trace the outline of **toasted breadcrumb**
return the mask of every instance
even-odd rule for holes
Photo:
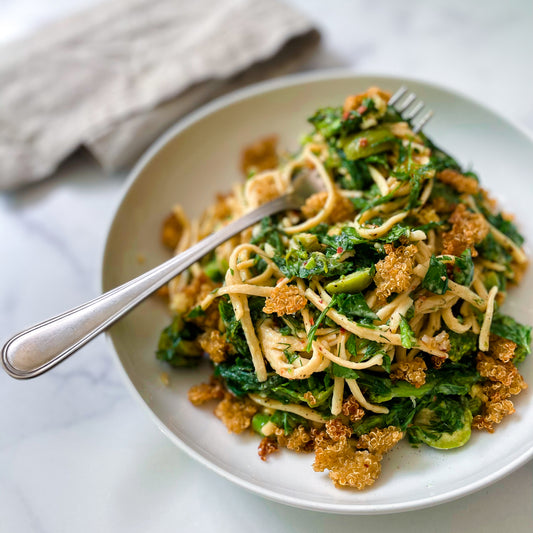
[[[328,436],[334,441],[346,440],[350,437],[352,433],[352,429],[348,426],[343,423],[340,419],[336,418],[327,421],[325,425],[325,429]]]
[[[211,329],[204,332],[199,338],[199,342],[201,347],[209,356],[214,363],[220,363],[226,360],[226,356],[232,350],[232,346],[226,342],[225,338],[217,329]]]
[[[477,359],[477,369],[481,376],[490,379],[491,381],[500,382],[507,387],[515,389],[518,387],[523,388],[521,384],[523,379],[518,370],[511,362],[504,363],[479,351]]]
[[[377,456],[367,451],[357,451],[345,440],[341,440],[335,443],[327,445],[323,445],[315,448],[315,460],[313,467],[315,471],[320,471],[329,470],[329,476],[337,487],[349,486],[361,490],[373,484],[379,476],[381,469],[380,461]]]
[[[216,196],[216,201],[212,208],[212,212],[210,214],[218,221],[225,221],[233,217],[234,214],[232,202],[234,201],[235,197],[234,193],[229,193],[225,194],[219,193]]]
[[[408,382],[418,388],[425,384],[427,367],[425,362],[421,357],[416,357],[410,361],[404,361],[397,364],[395,369],[390,374],[391,379],[396,380],[403,380]]]
[[[224,398],[225,392],[221,382],[212,377],[209,383],[204,383],[191,387],[188,393],[189,402],[196,406],[202,405],[211,400],[219,400]]]
[[[515,413],[513,402],[505,398],[504,400],[491,400],[484,404],[484,406],[482,414],[477,415],[473,418],[472,427],[479,430],[485,430],[490,433],[494,433],[494,424],[498,424],[502,422],[503,418],[507,415]]]
[[[235,397],[228,393],[226,393],[224,398],[217,406],[214,413],[226,426],[229,431],[235,433],[240,433],[249,427],[253,416],[258,410],[257,406],[252,402],[246,398],[243,399]]]
[[[442,182],[450,186],[460,193],[474,194],[478,192],[479,188],[479,185],[476,179],[472,177],[468,177],[455,170],[449,169],[444,169],[436,174],[436,178]]]
[[[193,278],[191,282],[181,291],[171,294],[170,307],[173,311],[179,314],[184,314],[197,305],[213,290],[221,285],[212,281],[203,271],[201,274]]]
[[[483,215],[476,213],[471,213],[464,204],[458,204],[448,221],[452,224],[451,230],[443,234],[443,254],[459,256],[467,249],[471,247],[472,256],[477,256],[477,252],[473,246],[479,244],[487,235],[489,230],[488,225]]]
[[[307,452],[312,451],[314,443],[312,434],[303,425],[299,425],[287,436],[282,428],[277,428],[274,433],[277,439],[279,446],[285,447],[292,451],[301,452]]]
[[[396,292],[399,293],[406,291],[410,285],[413,274],[413,270],[415,259],[414,257],[417,252],[416,245],[400,246],[396,248],[391,244],[384,244],[386,256],[376,264],[376,273],[374,279],[377,287],[376,292],[377,297],[381,300],[385,300],[392,294]]]
[[[430,203],[431,207],[434,209],[437,214],[447,214],[453,212],[457,204],[449,201],[441,196],[436,196],[431,198]]]
[[[328,222],[333,224],[351,219],[353,218],[355,210],[350,200],[336,191],[335,194],[335,206],[328,218]],[[311,218],[317,215],[325,205],[328,195],[327,191],[321,191],[310,196],[306,201],[301,211],[305,218]]]
[[[431,361],[433,368],[438,369],[440,369],[446,360],[446,358],[437,356],[436,355],[432,355],[431,357]]]
[[[270,173],[256,175],[248,181],[247,188],[247,195],[253,208],[266,203],[280,196],[281,192],[278,186],[278,184],[274,176]]]
[[[343,110],[345,113],[353,110],[357,110],[362,105],[364,98],[370,98],[374,100],[378,98],[385,103],[389,101],[391,95],[388,91],[384,91],[377,87],[371,87],[363,93],[355,95],[348,96],[344,101]]]
[[[246,175],[252,171],[258,172],[273,169],[277,167],[279,162],[277,151],[278,136],[274,135],[270,135],[259,140],[245,147],[241,155],[241,171]]]
[[[303,396],[304,400],[310,405],[308,406],[312,406],[316,405],[317,401],[315,397],[312,393],[311,391],[307,391]]]
[[[487,378],[482,387],[481,392],[477,391],[477,395],[483,402],[483,408],[481,414],[475,416],[473,420],[472,427],[479,429],[483,429],[491,433],[494,431],[494,424],[499,424],[506,415],[514,413],[514,407],[512,401],[508,399],[511,395],[517,395],[527,386],[523,378],[511,361],[503,362],[479,351],[478,356],[477,369],[481,376]],[[503,353],[507,354],[507,349]]]
[[[423,335],[420,340],[430,348],[446,352],[450,350],[451,345],[449,339],[449,335],[447,331],[444,330],[435,336],[431,337],[427,335]]]
[[[364,409],[360,407],[360,405],[354,396],[350,395],[342,404],[342,413],[352,422],[356,422],[362,419],[365,414]]]
[[[440,217],[438,215],[436,211],[433,207],[425,207],[420,209],[416,214],[417,221],[422,225],[432,223],[436,223],[440,221]]]
[[[258,454],[262,461],[266,461],[267,457],[272,453],[278,451],[278,445],[277,441],[269,437],[264,437],[261,441],[258,447]]]
[[[398,428],[394,426],[389,426],[389,427],[382,429],[375,428],[368,433],[361,436],[356,443],[356,447],[366,449],[370,452],[375,454],[378,456],[382,456],[391,450],[404,436],[403,432]]]
[[[512,341],[496,335],[491,335],[489,342],[489,348],[488,352],[492,357],[496,358],[505,363],[511,361],[514,355],[517,345],[516,343]]]
[[[265,305],[263,309],[265,313],[271,314],[275,312],[279,317],[287,314],[293,314],[304,308],[307,303],[307,299],[301,294],[296,286],[290,286],[282,283],[274,288],[271,295],[266,298]]]
[[[183,232],[183,228],[181,223],[174,213],[172,213],[166,217],[162,224],[161,241],[163,245],[172,250],[176,248]]]

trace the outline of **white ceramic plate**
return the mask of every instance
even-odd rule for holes
[[[380,76],[359,76],[345,73],[318,73],[281,79],[251,87],[211,103],[174,126],[154,144],[132,171],[108,235],[103,264],[103,289],[108,290],[167,259],[168,254],[159,243],[160,223],[175,202],[182,204],[190,216],[196,216],[211,202],[216,192],[229,190],[233,182],[241,179],[238,169],[240,149],[246,144],[266,134],[279,133],[282,146],[294,149],[300,136],[309,130],[306,120],[317,107],[340,104],[346,95],[361,92],[372,84],[394,91],[404,82],[435,110],[435,116],[424,131],[467,166],[472,166],[505,208],[515,213],[524,235],[533,235],[531,164],[533,160],[533,143],[525,133],[502,117],[469,99],[446,89],[418,81]],[[278,502],[309,509],[340,513],[369,514],[410,510],[458,498],[498,480],[524,463],[533,455],[533,403],[527,390],[516,401],[516,414],[506,419],[493,435],[476,431],[466,447],[450,451],[439,451],[428,448],[412,449],[407,444],[398,446],[384,461],[381,476],[374,486],[363,492],[335,489],[326,474],[312,471],[313,454],[295,454],[285,450],[262,462],[257,455],[258,439],[251,435],[231,435],[208,408],[195,408],[187,400],[188,387],[204,379],[209,373],[208,364],[200,370],[171,371],[171,387],[164,387],[158,377],[165,367],[155,359],[154,352],[160,330],[168,324],[169,316],[163,304],[154,296],[113,327],[108,334],[114,357],[118,360],[132,391],[148,409],[154,421],[170,439],[206,466],[247,489]],[[512,292],[505,309],[525,323],[533,324],[533,309],[530,302],[533,286],[533,273],[531,269],[519,289]],[[533,356],[520,369],[532,384]],[[139,253],[146,257],[146,262],[138,264]]]

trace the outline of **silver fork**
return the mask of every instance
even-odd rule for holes
[[[20,332],[7,341],[2,350],[2,361],[7,374],[18,379],[26,379],[35,377],[47,371],[83,346],[118,320],[154,292],[215,248],[243,230],[267,216],[283,211],[301,207],[309,196],[324,189],[323,183],[316,173],[308,172],[299,175],[294,181],[290,192],[272,201],[262,205],[202,240],[184,252],[136,278],[80,306]]]
[[[409,92],[406,86],[401,86],[393,95],[387,103],[395,108],[403,119],[410,122],[414,133],[418,133],[433,116],[433,111],[426,108],[425,103],[417,97],[417,95],[413,92]]]

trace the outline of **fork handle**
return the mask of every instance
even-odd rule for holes
[[[110,326],[155,291],[218,246],[251,225],[274,213],[295,207],[295,202],[291,195],[285,195],[263,205],[224,227],[200,241],[189,249],[134,279],[82,305],[27,329],[17,334],[7,341],[2,350],[2,361],[7,374],[18,379],[26,379],[35,377],[49,370],[72,354]]]

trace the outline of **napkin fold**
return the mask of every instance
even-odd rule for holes
[[[65,158],[81,146],[85,146],[107,171],[129,166],[159,134],[183,115],[212,98],[244,85],[294,70],[315,48],[319,40],[319,33],[308,19],[292,8],[276,0],[115,0],[97,6],[39,30],[27,39],[0,49],[0,189],[10,189],[42,179],[52,173]]]

